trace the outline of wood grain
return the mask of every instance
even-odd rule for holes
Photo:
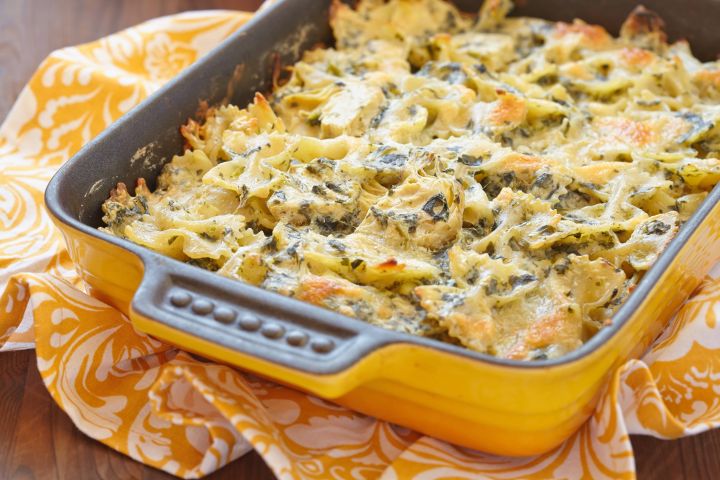
[[[27,480],[137,479],[148,480],[170,479],[174,477],[138,463],[87,437],[76,428],[49,396],[37,371],[34,351],[0,353],[0,479]],[[186,10],[219,8],[253,10],[262,0],[104,0],[0,0],[0,118],[4,118],[16,96],[43,58],[54,49],[89,41],[154,17]],[[633,437],[639,479],[685,479],[692,480],[720,478],[720,429],[703,434],[675,441],[662,441],[647,437]],[[272,479],[272,474],[259,455],[253,451],[207,478],[214,479]]]

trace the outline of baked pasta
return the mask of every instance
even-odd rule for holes
[[[596,25],[507,17],[510,1],[487,0],[477,16],[465,15],[441,0],[363,0],[354,8],[337,1],[330,16],[336,45],[307,52],[267,99],[259,93],[246,109],[231,105],[211,109],[202,122],[190,120],[181,129],[187,148],[165,166],[152,192],[141,178],[132,194],[120,183],[103,206],[105,231],[181,261],[390,329],[434,338],[498,357],[527,360],[553,358],[574,350],[612,321],[614,313],[675,234],[720,179],[720,64],[697,61],[684,41],[668,45],[658,16],[640,7],[628,17],[617,39]]]

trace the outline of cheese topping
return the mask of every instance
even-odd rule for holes
[[[505,17],[512,5],[504,0],[487,0],[477,17],[465,15],[441,0],[363,0],[355,9],[338,2],[331,13],[336,47],[311,50],[292,69],[291,78],[267,99],[259,94],[245,110],[231,105],[212,109],[203,123],[190,122],[182,128],[188,149],[165,166],[154,193],[140,179],[133,195],[120,183],[103,206],[105,231],[182,261],[390,329],[435,338],[502,358],[527,359],[555,358],[573,350],[605,326],[658,255],[720,179],[720,64],[696,61],[686,43],[667,44],[659,18],[640,7],[626,21],[618,39],[594,25]]]

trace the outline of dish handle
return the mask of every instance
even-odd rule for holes
[[[153,336],[204,356],[235,364],[271,377],[277,377],[313,391],[312,385],[307,383],[307,377],[321,375],[330,377],[343,372],[386,342],[366,332],[370,326],[328,310],[187,265],[164,258],[144,259],[145,272],[130,306],[130,318],[138,329]],[[331,393],[324,388],[323,396],[339,396],[355,386],[334,381]],[[299,374],[297,384],[287,372]],[[373,375],[364,368],[365,374]]]

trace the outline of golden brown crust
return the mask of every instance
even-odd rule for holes
[[[657,50],[667,44],[667,36],[664,30],[665,26],[664,20],[655,12],[639,4],[630,14],[623,24],[620,31],[621,37],[627,39],[632,39],[635,43],[640,42],[643,46]]]
[[[117,202],[121,203],[130,196],[128,192],[127,187],[124,182],[119,182],[116,187],[112,189],[109,197],[109,201]]]
[[[527,108],[525,102],[516,96],[502,90],[496,91],[499,97],[497,104],[490,114],[490,121],[496,125],[517,125],[524,121],[527,112]]]
[[[561,22],[557,22],[554,37],[561,38],[573,34],[578,34],[582,37],[584,45],[593,48],[599,48],[609,43],[612,38],[606,30],[602,26],[596,25],[588,24],[580,20],[575,20],[572,24]]]

